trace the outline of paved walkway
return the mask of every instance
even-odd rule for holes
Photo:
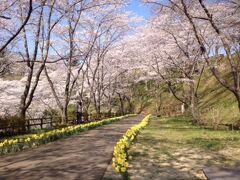
[[[207,179],[214,180],[239,180],[240,178],[240,169],[238,168],[234,169],[226,168],[208,167],[204,167],[206,168],[203,168],[203,171],[207,178]]]
[[[73,136],[69,138],[44,145],[37,148],[28,150],[11,155],[0,157],[0,179],[18,180],[20,179],[29,180],[61,179],[65,179],[69,180],[74,179],[83,180],[87,180],[91,179],[98,180],[102,179],[105,171],[112,158],[113,148],[116,143],[129,128],[143,119],[143,116],[136,116],[108,125]]]

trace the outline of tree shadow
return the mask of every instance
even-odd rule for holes
[[[119,122],[106,126],[79,134],[66,139],[61,140],[44,145],[37,148],[28,150],[14,154],[1,157],[0,168],[0,179],[31,179],[31,180],[43,178],[44,179],[99,179],[103,176],[106,168],[111,160],[114,146],[126,131],[130,127],[140,121],[142,117],[138,115],[138,117],[128,119],[123,121],[123,123]]]
[[[173,179],[187,179],[191,180],[200,179],[206,179],[203,172],[203,168],[212,166],[219,167],[231,167],[235,168],[239,166],[239,162],[229,156],[223,155],[220,151],[224,148],[220,143],[223,139],[225,145],[232,137],[221,137],[219,140],[216,136],[211,136],[213,131],[209,134],[211,138],[206,134],[206,130],[192,125],[191,121],[186,118],[170,118],[170,120],[165,119],[158,121],[154,119],[151,125],[138,136],[136,142],[131,148],[129,153],[134,158],[130,162],[129,174],[132,180],[158,179],[162,180]],[[114,179],[114,174],[111,174],[106,177]],[[172,133],[176,133],[177,138],[173,137]],[[201,135],[205,135],[202,138]]]

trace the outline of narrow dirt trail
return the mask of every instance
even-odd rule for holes
[[[0,179],[7,179],[11,180],[22,179],[26,180],[31,179],[31,180],[48,179],[65,179],[69,180],[73,179],[84,180],[92,179],[96,180],[101,179],[112,157],[113,149],[116,143],[129,128],[138,123],[144,118],[140,114],[139,116],[131,117],[121,121],[92,130],[87,131],[63,140],[61,140],[41,146],[35,149],[28,150],[14,154],[1,157],[0,164]]]

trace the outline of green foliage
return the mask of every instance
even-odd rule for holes
[[[77,115],[77,109],[76,104],[70,104],[68,107],[68,115],[70,119],[77,119],[76,113]]]
[[[150,80],[146,82],[145,81],[141,81],[132,85],[130,88],[131,88],[132,97],[135,108],[135,112],[139,112],[143,111],[145,113],[150,113],[158,115],[164,116],[167,114],[171,114],[171,112],[177,107],[175,106],[179,106],[179,102],[173,97],[168,88],[164,82],[160,82],[156,80]]]
[[[199,109],[201,122],[215,128],[221,128],[219,124],[226,124],[231,123],[236,124],[240,122],[240,116],[236,99],[234,95],[220,84],[208,69],[206,69],[203,74],[200,82],[198,92],[197,91],[199,102]],[[170,92],[167,86],[164,82],[160,82],[156,80],[151,80],[147,81],[141,81],[132,85],[131,88],[132,97],[135,107],[135,112],[141,112],[141,110],[145,113],[150,113],[161,116],[169,116],[180,113],[181,104]],[[173,88],[177,89],[177,94],[182,98],[184,94],[184,89],[186,90],[188,88],[186,84],[179,83],[173,84]],[[232,83],[231,74],[227,73],[223,77]],[[184,115],[191,115],[190,110],[188,110]],[[219,64],[223,66],[225,62]],[[196,83],[199,79],[196,77]],[[224,67],[222,70],[224,74]],[[195,85],[197,86],[197,82]]]
[[[19,117],[20,116],[14,115],[15,116],[8,115],[4,115],[6,116],[0,116],[0,126],[3,127],[14,126],[12,125],[17,126],[19,126],[23,124],[24,122],[25,124],[24,120]]]
[[[60,116],[59,111],[55,109],[49,108],[51,109],[45,109],[43,112],[43,117],[49,117]]]
[[[132,99],[133,98],[134,99],[133,101],[135,105],[135,109],[137,113],[140,113],[147,107],[151,104],[152,95],[151,94],[149,91],[151,84],[151,82],[147,83],[146,83],[143,81],[138,82],[138,83],[131,86],[131,91],[133,95]]]
[[[61,117],[60,119],[61,115],[60,112],[56,109],[50,108],[49,109],[45,109],[43,112],[43,117],[42,115],[43,118],[52,117],[54,122],[59,122],[60,124],[61,120]]]

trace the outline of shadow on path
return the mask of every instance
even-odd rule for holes
[[[25,179],[23,180],[32,179],[30,180],[39,179],[76,179],[85,180],[92,179],[96,180],[101,179],[112,157],[113,149],[116,143],[129,128],[143,119],[143,116],[136,116],[108,125],[73,136],[69,138],[44,145],[37,148],[28,150],[10,155],[1,157],[0,166],[0,179]]]

